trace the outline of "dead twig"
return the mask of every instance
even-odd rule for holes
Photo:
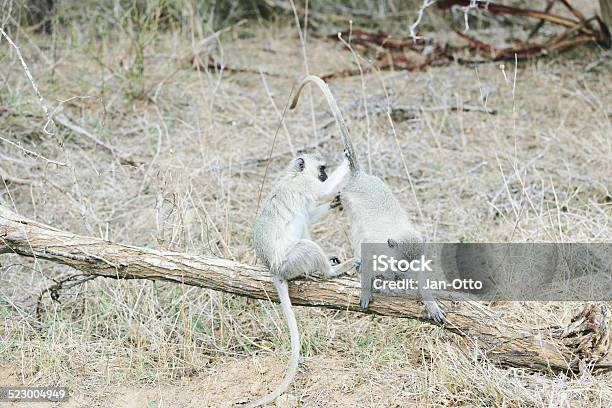
[[[524,57],[544,55],[552,51],[561,51],[584,42],[593,41],[604,43],[609,41],[609,34],[604,29],[596,30],[592,27],[591,22],[598,19],[596,16],[588,19],[577,9],[566,0],[560,0],[578,19],[578,21],[554,15],[549,12],[555,2],[550,0],[544,12],[500,5],[493,3],[476,3],[475,7],[485,10],[492,13],[517,15],[538,18],[542,21],[528,35],[528,40],[532,38],[545,21],[567,27],[565,31],[556,37],[544,43],[526,43],[519,47],[497,48],[456,29],[455,33],[467,41],[474,49],[484,52],[491,60],[500,60],[512,57]],[[465,6],[471,2],[460,0],[446,0],[438,4],[442,10],[456,5]]]
[[[32,181],[29,179],[19,178],[11,176],[4,174],[0,174],[0,180],[2,185],[14,184],[21,185],[31,185]]]
[[[585,17],[581,12],[569,3],[569,1],[565,0],[559,0],[564,6],[582,22],[586,22],[587,19]],[[591,29],[591,27],[587,26],[587,27]]]
[[[1,136],[0,135],[0,140],[1,140],[21,150],[25,153],[29,155],[31,155],[41,159],[47,162],[47,163],[54,164],[60,166],[66,166],[67,164],[63,162],[59,162],[51,159],[49,159],[40,154],[25,148],[22,146],[5,138]]]
[[[139,166],[140,162],[130,157],[116,148],[104,142],[98,138],[90,131],[74,123],[66,117],[63,113],[60,113],[55,116],[56,121],[63,126],[85,137],[96,144],[119,158],[122,163],[134,166]]]
[[[48,126],[51,125],[55,126],[52,116],[51,116],[47,105],[35,82],[25,61],[21,53],[19,48],[6,33],[1,27],[0,29],[0,33],[14,49],[17,54],[18,58],[27,77],[30,82],[35,93],[38,98],[39,103],[45,114],[47,118],[47,122],[43,128],[44,132],[50,135],[54,135],[55,128],[51,131],[47,130]]]
[[[179,59],[186,60],[193,60],[199,54],[205,50],[208,43],[214,40],[218,39],[221,34],[225,33],[241,26],[247,22],[247,20],[243,19],[232,25],[221,29],[215,32],[201,40],[197,43],[186,53],[182,55]]]
[[[535,18],[566,27],[571,27],[575,26],[577,22],[571,19],[541,11],[530,9],[523,9],[515,7],[506,6],[490,2],[476,2],[475,7],[482,10],[496,14],[503,14],[518,15]],[[441,9],[447,9],[456,6],[466,7],[471,5],[470,0],[444,0],[438,3],[438,7]],[[583,32],[587,34],[594,35],[594,31],[584,27]]]
[[[599,21],[597,16],[588,19],[566,0],[562,2],[579,20],[574,20],[549,14],[555,0],[551,0],[544,12],[497,5],[493,3],[476,3],[475,7],[495,13],[521,15],[531,17],[540,18],[540,22],[528,37],[532,38],[544,22],[552,22],[568,28],[558,36],[544,43],[525,43],[514,47],[497,48],[459,30],[455,30],[456,34],[468,42],[467,46],[451,46],[414,36],[402,38],[392,36],[384,31],[370,32],[359,30],[339,33],[351,37],[351,44],[361,46],[375,54],[375,66],[377,70],[422,70],[434,65],[448,64],[454,62],[461,64],[481,63],[456,56],[467,48],[480,52],[490,61],[498,61],[513,58],[525,58],[544,55],[569,49],[575,45],[590,41],[605,42],[609,40],[609,34],[600,22],[601,30],[595,30],[590,23],[595,20]],[[357,69],[348,69],[322,75],[323,80],[358,75],[362,72]],[[440,8],[448,8],[454,5],[466,6],[472,3],[465,1],[444,1],[438,4]],[[329,38],[337,39],[339,35],[330,35]]]
[[[197,62],[196,57],[192,58],[192,63],[195,68],[203,70],[209,70],[229,72],[236,73],[242,73],[258,75],[262,74],[268,76],[273,77],[288,78],[291,76],[282,74],[274,73],[253,69],[243,68],[239,68],[227,66],[218,62],[211,57],[212,61],[204,64]]]
[[[541,29],[545,22],[545,20],[540,20],[533,29],[532,29],[527,37],[527,42]],[[547,6],[546,7],[544,11],[544,13],[549,13],[556,1],[557,0],[548,0]]]
[[[536,44],[523,47],[498,49],[458,30],[454,30],[456,34],[464,39],[475,49],[482,51],[489,56],[490,59],[495,61],[512,56],[524,57],[539,54],[546,48],[542,45]]]
[[[37,320],[41,321],[42,319],[43,308],[42,303],[44,295],[48,293],[53,301],[60,303],[60,295],[59,291],[72,288],[94,279],[98,277],[97,275],[75,274],[59,280],[54,280],[54,284],[44,289],[37,295],[36,310],[36,314]]]
[[[402,38],[392,36],[386,32],[380,31],[371,33],[360,30],[356,30],[351,32],[347,31],[342,32],[338,35],[328,36],[337,40],[343,37],[350,37],[352,45],[362,46],[375,53],[375,66],[377,71],[390,70],[404,70],[413,71],[422,70],[432,65],[447,64],[454,60],[454,53],[466,47],[450,47],[445,44],[435,42],[419,37],[415,39],[410,37]],[[362,73],[359,69],[349,69],[325,74],[321,76],[323,80],[359,75]],[[370,72],[375,68],[362,68],[362,72]]]

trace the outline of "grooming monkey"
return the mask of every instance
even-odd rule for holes
[[[342,140],[345,148],[344,152],[347,159],[342,164],[345,168],[344,173],[351,173],[341,190],[340,199],[348,214],[351,221],[351,242],[354,255],[357,259],[361,259],[361,243],[386,243],[391,250],[400,252],[411,259],[416,255],[423,253],[423,240],[420,233],[414,228],[408,215],[389,187],[378,177],[368,174],[362,170],[357,160],[348,129],[332,94],[327,85],[320,77],[309,75],[304,78],[293,97],[290,109],[294,109],[298,102],[301,91],[309,83],[313,83],[319,87],[326,99],[334,117],[340,129]],[[424,273],[419,273],[419,292],[425,306],[431,318],[439,322],[444,321],[444,314],[430,293],[422,287],[425,279]],[[371,281],[365,282],[362,273],[362,291],[360,299],[360,306],[366,310],[371,298]]]
[[[330,198],[338,193],[340,184],[346,173],[347,165],[338,167],[328,178],[325,164],[319,157],[312,155],[302,155],[291,161],[288,167],[263,203],[255,222],[254,241],[257,258],[265,264],[271,272],[289,328],[291,343],[291,356],[286,376],[278,387],[268,395],[248,405],[248,407],[255,407],[272,402],[286,390],[296,375],[299,360],[300,342],[297,324],[288,293],[288,281],[299,277],[317,276],[329,279],[340,276],[360,264],[355,258],[339,265],[336,258],[328,259],[322,248],[309,238],[309,225],[322,218],[331,208],[330,203],[318,205],[319,200]]]

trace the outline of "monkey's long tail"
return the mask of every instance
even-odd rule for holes
[[[300,341],[297,323],[292,306],[288,291],[288,283],[277,276],[274,276],[273,280],[280,299],[282,308],[288,324],[291,343],[291,355],[286,375],[280,385],[274,391],[258,400],[248,404],[246,408],[253,408],[270,403],[285,392],[293,380],[297,372],[300,350]]]
[[[340,110],[328,86],[320,77],[313,75],[308,75],[302,80],[293,97],[289,109],[294,109],[297,105],[302,89],[309,83],[313,83],[319,87],[326,99],[336,122],[341,132],[342,141],[347,152],[351,173],[354,174],[359,171],[359,167],[349,132]]]

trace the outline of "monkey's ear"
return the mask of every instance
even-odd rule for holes
[[[297,170],[300,172],[302,172],[303,171],[305,167],[305,163],[304,159],[300,157],[296,161]]]
[[[397,241],[396,241],[391,238],[389,238],[387,242],[388,246],[391,248],[393,248],[397,246],[398,245]]]

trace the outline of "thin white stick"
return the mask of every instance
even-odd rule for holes
[[[0,140],[1,140],[21,150],[27,154],[32,155],[41,159],[45,160],[46,162],[60,166],[66,166],[67,164],[63,162],[59,162],[54,160],[49,159],[35,152],[25,148],[22,146],[5,138],[1,136],[0,135]]]
[[[55,124],[50,114],[46,103],[43,97],[34,81],[29,69],[18,47],[6,33],[1,27],[0,29],[0,33],[5,37],[9,44],[13,47],[16,52],[21,64],[23,69],[31,84],[34,91],[39,99],[39,103],[45,114],[47,118],[47,121],[43,129],[44,132],[49,135],[55,135],[55,133],[47,130],[50,123],[53,124],[53,128],[55,129]]]
[[[290,0],[290,2],[294,16],[295,22],[300,40],[304,62],[305,72],[306,75],[310,75],[309,65],[308,63],[307,44],[306,40],[307,32],[307,17],[308,13],[307,9],[308,5],[308,2],[305,3],[305,14],[304,29],[302,30],[300,23],[299,17],[294,1]],[[314,100],[311,87],[308,89],[312,123],[315,139],[318,138],[317,125],[315,112],[314,107]]]
[[[472,9],[477,9],[478,7],[479,0],[470,0],[470,4],[466,7],[462,7],[462,10],[464,14],[464,32],[468,32],[469,30],[469,21],[468,23],[469,11]],[[489,4],[489,0],[485,0],[481,2],[485,4],[485,9],[487,9]]]
[[[425,0],[423,0],[423,3],[418,12],[417,18],[410,28],[410,35],[415,42],[418,38],[423,38],[416,35],[416,29],[421,22],[425,9],[432,5],[435,1]]]
[[[265,90],[271,105],[280,121],[285,132],[290,151],[292,156],[296,156],[297,153],[292,141],[291,135],[284,120],[282,115],[273,99],[272,94],[268,86],[265,76],[260,69],[260,77]]]
[[[366,84],[363,70],[361,65],[359,61],[359,57],[350,44],[350,43],[344,40],[340,32],[337,34],[339,40],[348,48],[352,55],[358,67],[360,73],[361,85],[362,97],[366,122],[366,140],[368,156],[368,172],[372,173],[372,160],[370,134],[370,124],[369,115],[366,92]],[[349,21],[350,28],[349,33],[352,33],[352,20]],[[349,42],[350,40],[350,34],[349,36]]]

